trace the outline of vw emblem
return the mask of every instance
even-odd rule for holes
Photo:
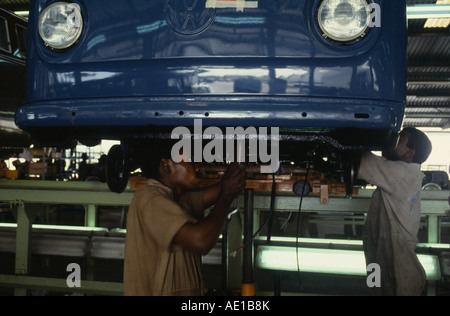
[[[168,24],[172,29],[178,33],[185,35],[196,35],[206,30],[211,25],[214,20],[215,14],[215,9],[211,8],[206,8],[206,4],[207,0],[166,0],[165,13],[165,17]]]

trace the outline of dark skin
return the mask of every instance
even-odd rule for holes
[[[414,158],[415,152],[415,150],[408,147],[407,145],[409,141],[410,134],[407,132],[403,131],[400,133],[400,137],[399,142],[395,151],[387,153],[388,152],[384,152],[383,155],[386,159],[394,161],[402,161],[408,163],[412,163]]]
[[[238,197],[244,189],[246,176],[244,164],[239,164],[235,163],[230,166],[220,182],[213,186],[203,189],[203,204],[206,209],[214,205],[214,208],[206,218],[194,224],[190,223],[185,224],[178,232],[174,238],[173,243],[196,254],[203,255],[208,254],[215,244],[221,232],[232,201]],[[160,164],[159,175],[159,181],[166,186],[173,190],[175,200],[177,200],[186,192],[199,189],[199,179],[196,178],[196,171],[193,163],[187,162],[176,163],[168,159],[162,159]]]

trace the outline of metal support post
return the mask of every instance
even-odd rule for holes
[[[228,288],[229,269],[228,260],[228,252],[229,254],[228,245],[228,221],[226,221],[222,236],[222,294],[227,296]]]
[[[227,270],[228,280],[228,292],[237,290],[241,288],[243,268],[242,270],[242,252],[237,250],[242,246],[243,239],[242,241],[243,231],[242,220],[241,216],[244,212],[239,212],[233,216],[227,225],[228,233],[228,258],[227,262],[228,266]]]
[[[15,202],[12,207],[16,209],[17,215],[16,247],[15,270],[15,275],[28,275],[31,267],[30,263],[31,255],[31,246],[32,224],[36,213],[29,209],[31,208],[26,208],[24,202]],[[25,289],[15,288],[15,296],[27,296],[27,290]]]
[[[254,193],[253,189],[246,189],[244,193],[244,205],[245,203],[244,212],[244,241],[246,244],[243,250],[243,279],[242,286],[241,290],[242,296],[255,296],[255,286],[253,274],[253,239],[252,241],[253,231]]]
[[[85,226],[88,227],[96,227],[97,225],[97,206],[95,205],[89,204],[91,205],[86,205],[84,206],[85,210]]]
[[[440,229],[440,218],[437,216],[428,215],[428,243],[440,243],[440,237],[441,236]]]

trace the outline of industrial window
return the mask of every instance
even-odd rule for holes
[[[6,19],[2,17],[0,17],[0,50],[10,53],[11,53],[11,44],[9,35],[8,24]]]
[[[26,48],[27,34],[27,30],[25,27],[16,24],[16,32],[17,36],[18,48],[14,53],[15,57],[22,58],[20,59],[25,59],[26,57]]]

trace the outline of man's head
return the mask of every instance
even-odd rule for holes
[[[422,132],[415,128],[407,127],[400,134],[400,139],[397,147],[394,152],[384,152],[382,157],[395,161],[403,161],[409,163],[414,163],[421,164],[425,162],[428,158],[432,150],[432,145],[428,137]]]
[[[161,141],[151,145],[152,148],[146,154],[142,168],[143,174],[146,178],[154,178],[173,188],[176,187],[183,190],[191,190],[198,189],[199,183],[199,179],[196,178],[196,170],[193,163],[189,162],[189,157],[184,157],[182,162],[177,163],[172,160],[172,150],[173,142],[169,141]],[[178,153],[182,156],[182,152]]]

